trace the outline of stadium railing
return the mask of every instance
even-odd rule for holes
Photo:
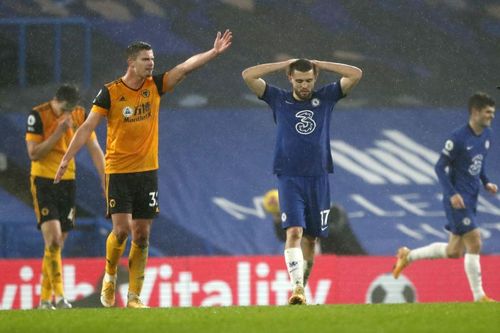
[[[86,19],[78,17],[72,18],[6,18],[0,19],[0,26],[18,26],[17,36],[18,42],[18,85],[23,88],[28,86],[27,73],[27,26],[38,26],[49,25],[53,26],[54,45],[53,62],[54,66],[53,71],[53,78],[54,82],[59,84],[61,82],[62,70],[61,60],[62,52],[62,31],[65,26],[72,25],[79,25],[83,27],[84,31],[84,40],[83,63],[84,71],[83,84],[86,88],[90,86],[91,80],[91,26]]]

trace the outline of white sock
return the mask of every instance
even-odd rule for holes
[[[481,269],[480,262],[480,254],[471,254],[467,253],[464,257],[464,267],[475,301],[479,300],[479,299],[485,295],[482,285]]]
[[[303,255],[302,251],[300,247],[294,248],[285,249],[284,254],[286,264],[292,285],[292,289],[297,286],[303,287],[304,269],[304,262]]]
[[[446,251],[447,243],[432,243],[430,245],[412,250],[410,252],[408,258],[410,262],[415,260],[426,259],[431,259],[446,258]]]

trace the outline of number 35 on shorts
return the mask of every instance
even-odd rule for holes
[[[149,206],[152,207],[157,207],[158,205],[158,191],[154,192],[149,192],[150,201],[149,202]]]

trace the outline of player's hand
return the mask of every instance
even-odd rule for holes
[[[223,35],[221,32],[218,32],[214,43],[214,49],[218,55],[224,52],[229,48],[232,43],[232,32],[228,29],[227,28]]]
[[[52,183],[56,184],[59,183],[67,169],[69,162],[63,159],[60,164],[54,178],[54,182]]]
[[[316,70],[316,75],[315,73],[316,77],[319,73],[320,71],[320,61],[318,60],[310,60],[311,62],[314,66]]]
[[[487,183],[485,186],[485,189],[492,194],[496,194],[498,191],[498,186],[495,184],[491,183]]]
[[[451,204],[454,209],[464,209],[466,208],[462,197],[461,195],[457,193],[458,194],[453,195],[450,199]]]
[[[62,132],[63,133],[73,126],[73,121],[71,115],[72,114],[66,113],[58,120],[58,130]]]

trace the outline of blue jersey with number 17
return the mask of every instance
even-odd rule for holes
[[[340,85],[340,81],[336,81],[313,92],[311,99],[303,101],[299,101],[294,98],[292,92],[281,89],[267,83],[265,91],[261,98],[271,107],[277,127],[273,172],[278,175],[297,176],[318,176],[333,172],[333,163],[330,148],[330,121],[332,111],[337,101],[344,97]]]

